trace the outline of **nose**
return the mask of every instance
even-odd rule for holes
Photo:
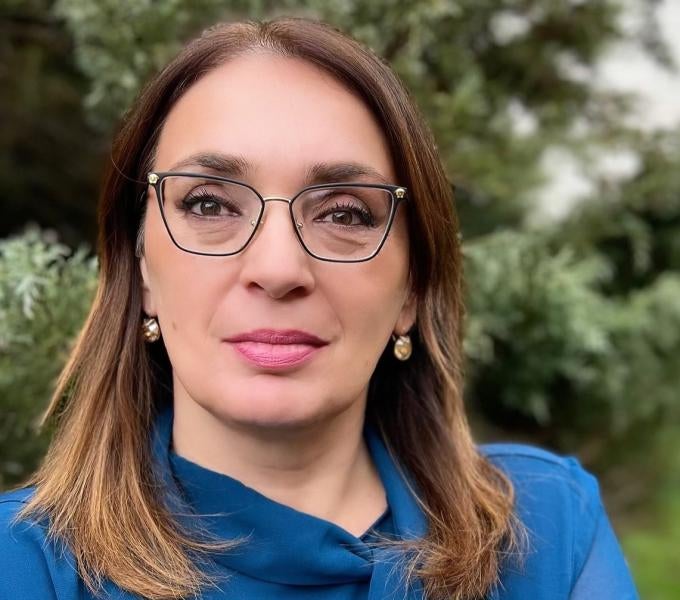
[[[288,295],[306,295],[314,289],[314,278],[310,267],[312,259],[301,245],[294,230],[287,201],[275,199],[267,202],[264,213],[254,237],[242,254],[243,266],[241,270],[242,282],[248,287],[263,290],[270,298],[281,299]]]

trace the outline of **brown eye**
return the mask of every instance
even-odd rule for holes
[[[200,214],[203,216],[218,216],[220,213],[221,207],[219,203],[215,201],[211,200],[203,200],[193,206],[193,209],[199,209],[197,210],[192,210],[192,212]]]
[[[331,221],[335,224],[343,225],[348,226],[353,224],[353,215],[348,211],[337,211],[332,213],[331,217]]]
[[[322,224],[329,224],[347,227],[359,227],[357,226],[369,227],[373,227],[373,218],[369,211],[361,206],[348,203],[344,204],[340,203],[319,214],[314,218],[315,222]]]

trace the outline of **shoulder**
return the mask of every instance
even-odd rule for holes
[[[38,523],[19,519],[19,514],[34,493],[34,488],[22,488],[14,491],[0,493],[0,548],[2,556],[6,555],[9,548],[17,552],[29,547],[35,542],[42,542],[44,529]]]
[[[46,535],[44,527],[34,521],[19,520],[19,513],[34,492],[31,487],[6,493],[0,494],[0,572],[4,573],[0,581],[0,598],[42,597],[51,599],[56,597],[49,570],[48,561],[43,549]]]
[[[47,600],[58,600],[62,598],[76,598],[75,589],[76,579],[72,564],[64,551],[60,551],[48,540],[46,524],[32,520],[19,518],[19,514],[34,493],[34,488],[25,488],[0,494],[0,572],[4,574],[0,578],[0,598],[39,598]]]
[[[531,509],[532,514],[537,514],[537,509],[543,507],[546,512],[569,509],[568,516],[579,521],[583,525],[593,525],[602,511],[602,505],[598,481],[595,476],[583,468],[578,458],[571,456],[563,456],[541,448],[523,444],[499,443],[479,445],[480,452],[507,475],[514,485],[519,511]]]
[[[595,476],[583,468],[578,458],[571,456],[563,456],[541,448],[524,444],[507,443],[483,444],[478,447],[481,453],[504,472],[511,480],[515,486],[517,494],[533,496],[537,495],[544,502],[560,497],[562,501],[574,503],[580,510],[592,513],[596,516],[601,506],[599,485]]]
[[[36,490],[31,487],[0,493],[0,543],[4,544],[8,543],[8,536],[16,532],[17,528],[21,530],[27,529],[32,525],[27,522],[18,520],[19,513],[26,505]]]
[[[514,487],[516,513],[526,528],[529,539],[529,552],[527,558],[527,567],[535,577],[541,578],[540,573],[552,573],[553,584],[556,578],[562,580],[563,589],[570,589],[583,568],[596,535],[599,520],[606,517],[596,477],[583,468],[579,460],[573,456],[563,456],[537,447],[521,444],[502,443],[479,445],[479,452],[507,475]]]

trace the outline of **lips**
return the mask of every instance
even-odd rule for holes
[[[311,359],[319,350],[328,344],[328,342],[310,333],[298,330],[285,330],[259,329],[250,332],[238,334],[223,340],[231,345],[251,365],[264,369],[285,369],[299,366]]]
[[[325,340],[306,332],[298,330],[285,330],[260,329],[249,332],[238,334],[225,340],[232,343],[243,342],[254,342],[278,345],[305,344],[319,347],[328,344]]]

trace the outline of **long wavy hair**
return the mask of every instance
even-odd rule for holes
[[[411,360],[400,364],[386,349],[370,381],[366,418],[381,431],[388,449],[414,480],[429,528],[425,538],[408,543],[408,573],[422,579],[427,599],[481,599],[498,583],[505,559],[519,552],[522,528],[514,512],[514,491],[509,479],[478,452],[463,407],[461,333],[463,317],[461,252],[451,190],[432,136],[407,91],[387,64],[365,47],[329,25],[308,19],[281,18],[266,22],[243,22],[214,25],[193,40],[145,87],[124,120],[112,149],[112,164],[104,178],[99,211],[100,282],[91,310],[57,385],[44,419],[54,424],[55,432],[44,462],[28,482],[36,490],[19,518],[47,518],[50,535],[66,543],[74,555],[80,575],[93,590],[106,578],[124,589],[150,599],[193,597],[209,580],[197,559],[214,547],[180,529],[159,493],[153,470],[149,438],[154,416],[161,404],[170,401],[171,365],[162,342],[147,346],[141,337],[142,281],[135,249],[145,209],[140,197],[145,173],[150,169],[160,129],[173,104],[190,86],[210,70],[241,54],[262,51],[309,61],[358,94],[372,112],[387,138],[399,182],[408,187],[412,201],[407,204],[410,245],[410,273],[417,299],[418,320],[413,333],[415,349]]]

